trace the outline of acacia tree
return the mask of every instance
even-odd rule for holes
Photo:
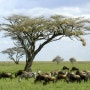
[[[20,59],[22,58],[25,53],[23,49],[22,48],[14,47],[13,48],[9,48],[5,50],[2,51],[3,54],[8,54],[9,58],[15,62],[17,64],[19,64]]]
[[[86,30],[89,30],[88,26],[90,21],[86,19],[82,18],[72,18],[59,15],[48,17],[50,18],[41,17],[33,18],[26,16],[16,15],[15,15],[5,18],[6,22],[5,22],[1,25],[2,30],[6,31],[5,32],[5,36],[9,36],[10,37],[14,40],[16,40],[17,45],[23,48],[25,52],[26,56],[26,64],[24,70],[29,71],[31,69],[32,63],[35,57],[41,50],[45,45],[53,41],[56,41],[62,39],[64,37],[69,37],[71,39],[75,38],[80,41],[81,41],[84,46],[86,45],[86,43],[84,39],[82,39],[81,35],[85,35],[87,33]],[[39,44],[37,47],[37,42],[39,42]]]
[[[52,61],[52,62],[56,62],[58,64],[63,61],[65,60],[61,57],[60,56],[56,56]]]
[[[76,58],[73,57],[69,59],[72,64],[77,61]]]

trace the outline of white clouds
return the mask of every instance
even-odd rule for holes
[[[26,9],[20,9],[8,10],[6,11],[2,9],[0,9],[0,12],[4,12],[0,14],[0,16],[6,16],[14,14],[20,14],[32,16],[43,16],[41,15],[46,16],[48,16],[56,14],[62,14],[68,16],[75,16],[80,14],[80,9],[76,7],[77,8],[73,7],[74,8],[68,7],[70,8],[66,7],[68,8],[64,7],[59,8],[50,9],[46,8],[40,8]],[[75,10],[75,12],[72,11]]]
[[[89,9],[84,9],[86,8],[82,9],[84,8],[74,7],[60,7],[52,9],[48,8],[36,7],[38,8],[26,9],[18,9],[8,10],[0,9],[0,13],[1,11],[0,16],[4,17],[7,16],[14,14],[21,14],[31,16],[48,16],[58,14],[60,14],[68,16],[79,16],[90,17],[90,13],[89,15],[90,11]]]
[[[90,17],[89,12],[90,14],[90,10],[88,9],[87,11],[87,8],[83,8],[85,9],[78,7],[59,7],[51,9],[49,8],[37,8],[39,7],[27,10],[27,12],[25,12],[29,15],[36,16],[44,15],[48,16],[56,14],[60,14],[68,16],[79,16]],[[85,14],[85,12],[86,12],[86,13]]]
[[[76,5],[72,6],[63,6],[59,7],[61,6],[56,7],[55,8],[53,4],[52,8],[46,7],[41,6],[43,5],[39,5],[39,2],[35,1],[33,1],[31,0],[31,4],[30,1],[26,0],[21,2],[21,0],[7,0],[9,1],[5,0],[0,0],[0,17],[4,17],[14,14],[20,14],[32,16],[48,16],[56,14],[60,14],[68,16],[79,16],[90,17],[89,15],[90,13],[90,8],[89,10],[90,6],[90,3],[83,4],[85,5],[81,7],[79,6],[74,6]],[[58,2],[57,3],[58,5]],[[31,6],[33,7],[30,7]],[[27,7],[29,8],[26,8]]]

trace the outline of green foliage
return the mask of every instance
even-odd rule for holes
[[[62,16],[58,15],[49,17],[50,18],[40,17],[33,18],[29,17],[20,15],[12,15],[14,16],[7,17],[6,20],[8,23],[1,24],[2,28],[2,30],[5,30],[6,32],[6,36],[11,36],[13,40],[14,39],[15,39],[19,41],[20,41],[19,38],[20,37],[24,39],[29,39],[26,41],[31,41],[31,37],[33,41],[34,40],[36,41],[41,40],[45,40],[52,37],[53,35],[53,37],[50,41],[54,39],[58,36],[68,37],[73,38],[71,37],[75,36],[75,38],[80,38],[80,35],[85,35],[86,31],[85,33],[85,30],[90,30],[89,25],[90,21],[86,19],[78,17],[79,18],[72,18],[64,16]]]

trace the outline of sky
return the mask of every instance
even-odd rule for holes
[[[45,17],[53,15],[63,15],[73,17],[81,17],[90,18],[90,0],[0,0],[0,22],[2,22],[4,21],[3,17],[7,17],[12,15],[14,14],[25,15],[33,17],[41,16],[45,16]],[[84,47],[79,41],[75,40],[74,41],[69,39],[70,38],[64,38],[58,41],[54,42],[51,43],[46,45],[35,58],[35,60],[48,61],[50,61],[57,56],[60,56],[65,59],[63,60],[68,60],[72,57],[75,57],[79,62],[79,60],[83,60],[90,61],[90,49],[89,51],[90,45],[90,37],[89,35],[84,37],[87,43],[88,44]],[[13,43],[13,41],[9,38],[5,38],[3,37],[4,33],[2,32],[0,32],[0,51],[1,53],[1,51],[14,46]],[[0,61],[10,60],[7,55],[4,54],[4,55],[0,53],[0,57]]]

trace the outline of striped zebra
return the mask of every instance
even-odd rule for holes
[[[36,78],[36,73],[34,72],[28,72],[24,71],[21,75],[19,75],[18,81],[20,82],[24,77],[27,81],[28,79],[34,77],[32,78]]]

